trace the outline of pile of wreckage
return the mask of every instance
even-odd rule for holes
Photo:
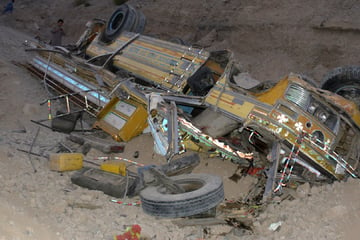
[[[203,174],[188,174],[200,159],[195,155],[174,161],[174,157],[187,151],[204,152],[232,161],[245,169],[261,169],[261,177],[265,179],[261,199],[263,203],[282,192],[283,187],[291,180],[314,183],[327,183],[352,177],[359,178],[359,161],[360,115],[358,104],[351,100],[358,91],[358,86],[353,84],[360,75],[352,74],[359,70],[354,67],[342,68],[330,73],[320,87],[308,77],[292,73],[277,82],[257,82],[238,68],[229,50],[209,51],[201,48],[163,40],[143,35],[146,20],[143,14],[127,4],[122,4],[107,21],[95,19],[86,23],[86,29],[76,44],[67,46],[51,46],[39,41],[26,41],[26,50],[35,55],[25,66],[41,79],[47,90],[56,92],[57,96],[48,99],[42,103],[47,103],[51,113],[51,102],[55,99],[63,99],[68,110],[49,117],[55,130],[71,133],[74,128],[74,124],[85,112],[94,119],[93,129],[102,129],[118,142],[126,142],[146,130],[150,130],[154,140],[154,151],[166,158],[168,162],[163,166],[139,166],[139,170],[134,179],[134,189],[125,189],[125,194],[138,193],[138,189],[144,211],[155,216],[170,217],[185,217],[203,213],[216,207],[225,198],[221,177]],[[95,187],[96,183],[82,179],[84,171],[96,171],[92,169],[83,169],[72,180],[91,188],[112,188],[111,184]]]

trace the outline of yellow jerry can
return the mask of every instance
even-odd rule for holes
[[[111,160],[107,161],[106,161],[100,165],[100,168],[101,170],[113,173],[122,175],[123,176],[127,175],[126,174],[126,164],[123,162]]]
[[[49,159],[49,164],[50,170],[57,171],[71,171],[81,169],[83,166],[83,154],[81,153],[59,153],[57,154],[50,154]]]

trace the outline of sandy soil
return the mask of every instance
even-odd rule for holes
[[[64,43],[74,43],[88,19],[95,17],[107,19],[115,7],[111,1],[89,1],[90,7],[72,5],[76,1],[28,1],[16,1],[14,14],[0,17],[0,180],[2,184],[0,191],[0,240],[31,239],[43,240],[52,239],[112,239],[113,235],[122,233],[127,225],[140,224],[143,235],[151,239],[358,239],[357,230],[360,226],[360,181],[355,179],[329,185],[311,187],[306,183],[291,193],[291,198],[275,200],[254,219],[253,233],[242,232],[228,225],[196,226],[181,227],[170,219],[158,219],[143,213],[141,207],[121,205],[111,202],[113,198],[98,191],[91,191],[72,184],[70,180],[71,172],[60,173],[49,170],[47,158],[30,156],[17,149],[28,150],[33,144],[33,151],[48,153],[58,143],[64,141],[66,135],[38,126],[29,120],[47,119],[47,108],[38,104],[48,97],[38,78],[33,77],[23,68],[13,63],[26,61],[30,55],[23,50],[23,41],[38,35],[47,40],[50,25],[60,17],[65,19],[66,38]],[[245,69],[260,80],[277,80],[289,72],[304,72],[320,81],[322,75],[332,68],[341,65],[359,65],[358,19],[353,18],[360,8],[358,1],[291,1],[268,1],[264,3],[260,1],[209,0],[205,1],[134,0],[129,2],[143,11],[148,21],[146,33],[166,39],[178,37],[190,42],[196,42],[210,48],[230,48]],[[257,180],[251,176],[243,177],[237,183],[228,178],[235,173],[236,165],[230,162],[201,155],[202,162],[194,171],[220,175],[224,180],[226,200],[242,200]],[[140,153],[136,161],[146,164],[163,164],[165,160],[153,153],[152,137],[148,134],[144,134],[127,143],[122,157],[132,159],[135,151]],[[87,157],[92,158],[103,155],[100,151],[91,150]],[[282,226],[275,231],[268,229],[272,223],[278,223]],[[134,198],[125,201],[132,202],[138,200]],[[326,28],[318,28],[321,22]]]

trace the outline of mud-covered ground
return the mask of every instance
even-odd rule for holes
[[[15,10],[12,15],[0,15],[0,180],[2,184],[0,191],[0,239],[47,239],[112,239],[113,235],[122,233],[125,227],[132,224],[140,224],[143,236],[154,239],[357,239],[360,214],[360,181],[353,179],[345,182],[313,187],[303,185],[287,199],[274,201],[255,220],[252,234],[236,231],[230,225],[193,226],[181,227],[170,219],[158,219],[143,213],[140,207],[120,205],[110,202],[112,198],[98,191],[91,191],[71,184],[69,172],[61,174],[49,170],[46,158],[31,156],[18,150],[33,147],[34,152],[48,150],[66,137],[62,134],[41,127],[35,140],[39,126],[30,121],[47,118],[47,108],[38,104],[48,97],[38,78],[33,77],[24,69],[13,63],[25,61],[29,54],[25,52],[22,44],[24,40],[38,36],[45,40],[49,38],[50,27],[59,18],[64,18],[66,35],[64,43],[73,43],[80,36],[87,19],[96,18],[107,19],[116,7],[112,1],[86,1],[90,6],[73,4],[80,1],[36,1],[24,0],[15,2]],[[181,1],[167,0],[130,0],[131,4],[143,12],[147,18],[146,34],[166,39],[175,37],[213,49],[231,49],[239,63],[256,79],[276,81],[290,72],[304,73],[320,81],[323,75],[334,67],[346,65],[359,65],[359,21],[356,17],[360,7],[359,1],[285,1],[185,0]],[[235,182],[228,178],[234,174],[236,166],[229,162],[216,158],[209,159],[202,154],[202,162],[194,171],[222,175],[225,187],[225,195],[228,200],[241,200],[257,180],[249,175]],[[162,164],[165,159],[153,153],[152,139],[149,134],[143,134],[126,144],[125,152],[120,156],[131,159],[135,151],[140,151],[138,162]],[[274,232],[268,229],[272,223],[281,223],[281,227]],[[88,157],[96,157],[103,153],[92,150]],[[125,199],[130,202],[137,199]],[[6,1],[0,1],[4,6]]]

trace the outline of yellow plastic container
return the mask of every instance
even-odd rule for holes
[[[60,153],[58,154],[51,154],[49,158],[49,166],[51,170],[63,172],[61,171],[71,171],[81,169],[83,166],[83,154],[81,153]]]
[[[123,162],[110,160],[101,164],[100,168],[101,170],[117,174],[124,176],[126,175],[126,164]]]

